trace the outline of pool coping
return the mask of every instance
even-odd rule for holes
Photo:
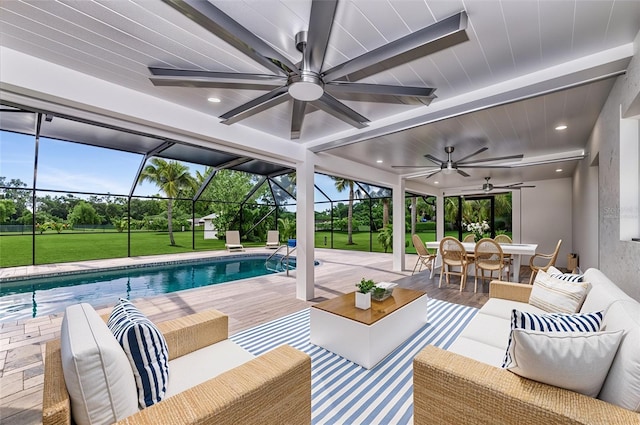
[[[193,253],[183,253],[171,255],[159,255],[139,257],[128,257],[108,259],[92,260],[80,262],[48,264],[32,266],[22,266],[0,269],[0,284],[5,283],[35,279],[48,278],[87,273],[124,270],[135,268],[155,267],[183,263],[194,263],[226,258],[233,259],[273,253],[273,250],[261,248],[247,250],[243,253],[223,251],[212,251]],[[295,256],[289,257],[296,260]],[[212,257],[212,253],[217,254]]]

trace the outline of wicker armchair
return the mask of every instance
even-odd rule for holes
[[[529,284],[533,283],[536,275],[539,270],[547,271],[551,266],[555,266],[555,264],[562,241],[561,238],[558,242],[554,252],[550,254],[537,253],[530,258],[529,265],[531,269],[531,274]],[[541,265],[540,264],[536,265],[535,262],[539,259],[543,259],[546,261],[545,264]]]
[[[311,361],[308,355],[289,346],[283,345],[241,365],[121,420],[118,424],[224,424],[233,425],[277,423],[282,424],[309,424],[311,420]],[[157,324],[167,343],[171,360],[228,338],[228,317],[214,309]],[[43,425],[54,425],[71,424],[71,406],[63,374],[59,339],[46,344],[43,401]],[[197,364],[193,370],[197,374]]]
[[[458,276],[460,277],[460,291],[462,291],[466,284],[467,270],[472,261],[467,255],[466,250],[460,241],[452,237],[445,237],[440,242],[439,254],[442,256],[442,267],[438,287],[441,287],[443,276],[446,276],[446,283],[449,284],[451,275]],[[453,271],[451,267],[460,267],[460,272]]]

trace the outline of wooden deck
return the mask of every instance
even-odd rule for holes
[[[411,270],[417,258],[414,254],[406,256],[406,270],[399,272],[392,271],[392,256],[388,254],[318,249],[315,257],[321,264],[315,268],[315,298],[309,302],[296,299],[295,272],[287,276],[283,273],[190,290],[133,301],[155,322],[213,308],[229,314],[229,330],[231,334],[300,310],[317,303],[355,290],[355,285],[363,277],[377,281],[395,281],[401,287],[426,291],[430,297],[480,308],[488,298],[488,283],[477,294],[473,294],[473,279],[469,281],[464,291],[460,292],[457,283],[439,290],[437,277],[429,279],[427,271],[411,276]],[[16,425],[41,423],[41,411],[44,343],[58,337],[62,318],[60,314],[26,320],[0,323],[0,423],[10,423]],[[527,282],[529,271],[522,269],[520,281]],[[100,314],[109,313],[110,307],[97,308]]]

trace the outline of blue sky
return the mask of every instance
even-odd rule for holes
[[[106,193],[128,195],[143,156],[85,145],[58,141],[41,137],[39,146],[37,187],[55,190],[81,192]],[[0,175],[8,180],[19,179],[31,186],[33,178],[35,143],[34,137],[15,133],[0,131]],[[334,183],[328,176],[316,174],[316,184],[333,199],[348,199],[347,191],[340,193],[335,189]],[[158,193],[157,186],[148,183],[144,183],[136,188],[134,195],[145,196]],[[198,171],[203,172],[205,167],[187,163],[193,176]],[[316,202],[321,202],[326,200],[316,189]],[[329,208],[329,203],[318,205],[317,209],[324,210]]]

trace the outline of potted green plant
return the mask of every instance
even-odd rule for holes
[[[363,309],[365,310],[370,308],[371,304],[371,290],[376,286],[373,280],[362,278],[360,282],[356,284],[357,290],[355,294],[355,304],[356,308]]]

